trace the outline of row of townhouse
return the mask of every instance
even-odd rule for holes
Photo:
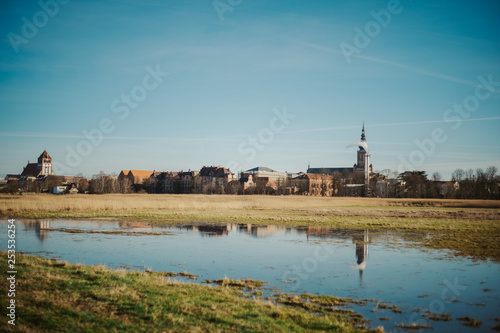
[[[118,176],[118,180],[125,181],[130,185],[147,187],[151,183],[155,183],[155,192],[164,193],[248,193],[271,194],[299,194],[319,196],[333,196],[333,178],[327,175],[300,173],[292,174],[285,172],[280,172],[264,167],[257,167],[240,173],[239,177],[228,169],[220,166],[203,166],[200,171],[182,171],[178,172],[166,171],[122,170]]]
[[[233,182],[238,181],[237,176],[228,169],[220,166],[205,166],[199,171],[182,171],[178,172],[166,171],[125,170],[121,171],[118,177],[118,181],[127,181],[132,185],[146,185],[152,181],[157,182],[157,191],[163,193],[183,193],[204,192],[208,189],[214,192],[218,189],[226,187]]]

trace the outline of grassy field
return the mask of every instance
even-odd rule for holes
[[[16,326],[7,324],[8,317],[3,314],[0,318],[1,331],[22,332],[114,332],[120,331],[143,332],[218,332],[222,331],[245,332],[259,331],[282,332],[298,332],[323,331],[346,332],[367,331],[362,327],[363,319],[350,311],[332,309],[327,303],[342,303],[343,299],[334,298],[322,300],[316,306],[308,308],[278,305],[274,300],[244,297],[238,288],[224,286],[216,287],[170,281],[159,273],[113,271],[100,266],[77,265],[18,254],[16,260],[18,269],[16,292]],[[6,260],[0,260],[0,271],[8,271]],[[8,290],[6,279],[0,279],[1,290]],[[1,297],[0,307],[6,309],[7,297]],[[6,252],[0,252],[5,259]]]
[[[352,198],[330,198],[295,196],[163,195],[131,194],[124,195],[114,194],[112,195],[70,195],[60,196],[50,195],[0,196],[0,216],[12,218],[110,218],[128,221],[145,221],[158,224],[180,224],[197,222],[212,223],[244,223],[268,225],[272,224],[364,229],[421,230],[431,232],[430,237],[423,239],[417,239],[423,246],[440,249],[444,248],[454,250],[460,255],[469,256],[479,259],[492,259],[500,262],[500,201],[469,200],[409,199]]]

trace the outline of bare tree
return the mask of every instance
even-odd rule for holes
[[[461,169],[456,169],[452,174],[452,181],[461,182],[463,180],[464,176],[464,171]]]
[[[226,191],[224,191],[228,194],[234,194],[232,195],[240,194],[243,192],[243,188],[240,182],[238,181],[232,181],[228,183],[226,187]]]
[[[440,173],[438,172],[434,172],[432,175],[432,180],[436,182],[439,181],[443,180],[442,179],[442,177]]]
[[[379,173],[386,177],[386,178],[390,178],[390,177],[393,173],[394,172],[390,169],[384,169],[378,172]]]
[[[79,193],[84,193],[89,190],[89,183],[82,173],[78,173],[75,177],[75,183]]]
[[[118,181],[119,192],[122,193],[131,193],[132,191],[132,184],[129,178],[127,177],[125,177]]]
[[[486,169],[486,174],[488,178],[489,181],[496,180],[497,176],[498,168],[494,166],[491,166]]]

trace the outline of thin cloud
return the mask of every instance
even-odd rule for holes
[[[476,167],[485,168],[493,165],[498,165],[500,164],[500,160],[492,160],[488,161],[483,161],[465,162],[461,162],[458,166],[457,162],[435,163],[427,163],[422,164],[422,166],[429,167],[445,167],[454,166],[458,168],[464,169],[467,167]]]
[[[152,141],[156,140],[177,141],[190,141],[194,142],[201,141],[209,141],[230,140],[230,137],[224,138],[200,138],[178,137],[134,137],[112,136],[104,136],[103,140],[104,139],[115,140],[133,140]],[[0,132],[0,136],[7,137],[25,137],[42,138],[65,139],[88,139],[86,136],[82,135],[65,134],[43,133],[24,133],[4,132]]]
[[[404,69],[405,70],[413,72],[427,76],[465,85],[475,87],[481,86],[479,83],[459,78],[449,75],[431,71],[425,69],[419,68],[396,62],[354,53],[350,56],[354,57],[372,62],[374,62]],[[294,43],[315,49],[328,52],[337,54],[344,55],[340,50],[334,49],[311,43],[299,41],[291,39]],[[494,90],[495,93],[500,93],[498,90]]]
[[[224,141],[248,138],[248,136],[255,135],[256,133],[244,134],[234,136],[220,137],[203,137],[199,138],[187,137],[134,137],[112,136],[105,136],[104,139],[115,140],[134,140],[153,141],[155,140],[197,142],[212,141]],[[38,138],[69,139],[87,139],[87,137],[83,135],[66,134],[46,133],[27,133],[5,132],[0,132],[0,137],[29,137]],[[338,130],[345,129],[358,129],[360,125],[350,125],[348,126],[344,126],[310,129],[306,129],[290,131],[286,131],[275,133],[276,135],[281,134],[291,134],[317,132]],[[429,121],[406,122],[392,123],[385,123],[365,125],[366,128],[392,126],[413,125],[437,123],[446,123],[455,122],[452,120],[433,120]],[[500,117],[490,117],[486,118],[462,119],[463,122],[479,121],[500,120]]]
[[[392,123],[382,123],[378,124],[364,125],[368,128],[377,127],[395,126],[410,125],[427,124],[436,123],[451,123],[456,122],[453,120],[433,120],[429,121],[406,122]],[[291,134],[311,132],[331,131],[334,130],[346,129],[359,128],[359,124],[355,126],[344,126],[324,128],[311,129],[307,129],[292,131],[286,131],[281,133]],[[500,117],[490,117],[486,118],[462,119],[463,122],[477,121],[500,120]]]

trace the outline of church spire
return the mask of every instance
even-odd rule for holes
[[[366,138],[364,124],[364,120],[363,123],[361,138],[361,141],[366,141]]]

